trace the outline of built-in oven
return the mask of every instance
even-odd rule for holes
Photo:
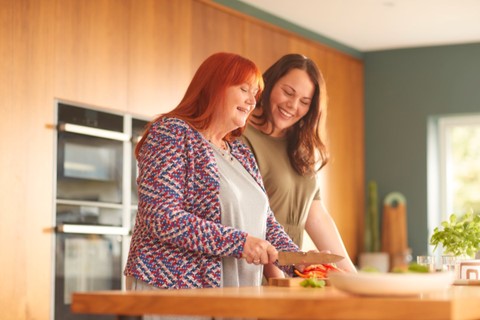
[[[55,206],[55,217],[54,298],[53,319],[114,319],[114,316],[84,316],[71,313],[70,308],[72,292],[103,290],[118,290],[124,286],[123,270],[130,241],[131,230],[134,222],[137,200],[135,179],[137,172],[133,149],[147,122],[127,114],[114,113],[89,107],[58,101],[57,106],[56,165]]]

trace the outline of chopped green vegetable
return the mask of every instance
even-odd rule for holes
[[[410,264],[403,266],[397,266],[393,268],[390,272],[391,273],[426,273],[430,272],[428,266],[421,265],[416,263],[410,263]],[[367,267],[369,268],[363,268],[359,271],[366,272],[379,272],[378,270],[372,267]]]
[[[324,280],[315,278],[309,278],[304,280],[299,284],[303,287],[306,287],[321,288],[325,287],[326,283]]]
[[[380,272],[376,267],[370,266],[366,266],[361,269],[362,272],[366,272],[375,273]]]
[[[407,271],[408,270],[404,267],[394,267],[391,272],[394,273],[406,273]]]
[[[424,265],[422,265],[415,263],[411,263],[410,265],[409,263],[408,270],[409,272],[424,273],[428,273],[429,271],[429,267]]]

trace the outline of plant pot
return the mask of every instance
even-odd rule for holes
[[[364,252],[359,254],[358,263],[359,270],[366,269],[374,268],[380,272],[388,272],[390,265],[390,257],[388,253],[384,252]]]

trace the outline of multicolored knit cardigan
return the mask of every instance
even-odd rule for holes
[[[177,289],[184,288],[221,287],[221,259],[225,256],[241,258],[247,233],[221,224],[221,212],[219,196],[219,180],[218,169],[213,150],[200,133],[182,120],[164,117],[152,125],[139,155],[139,175],[137,179],[139,199],[138,211],[126,267],[124,274],[136,278],[156,287]],[[267,219],[266,238],[278,251],[298,251],[299,249],[291,240],[269,210]],[[253,155],[246,145],[236,139],[231,145],[232,153],[264,190],[263,183]],[[291,273],[293,269],[286,267],[284,271]]]

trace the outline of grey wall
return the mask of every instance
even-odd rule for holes
[[[431,47],[370,52],[364,54],[365,69],[366,181],[377,180],[379,196],[382,200],[387,193],[397,191],[405,195],[407,204],[408,240],[414,256],[428,252],[427,199],[427,118],[432,115],[458,114],[480,112],[480,43],[464,45]]]

